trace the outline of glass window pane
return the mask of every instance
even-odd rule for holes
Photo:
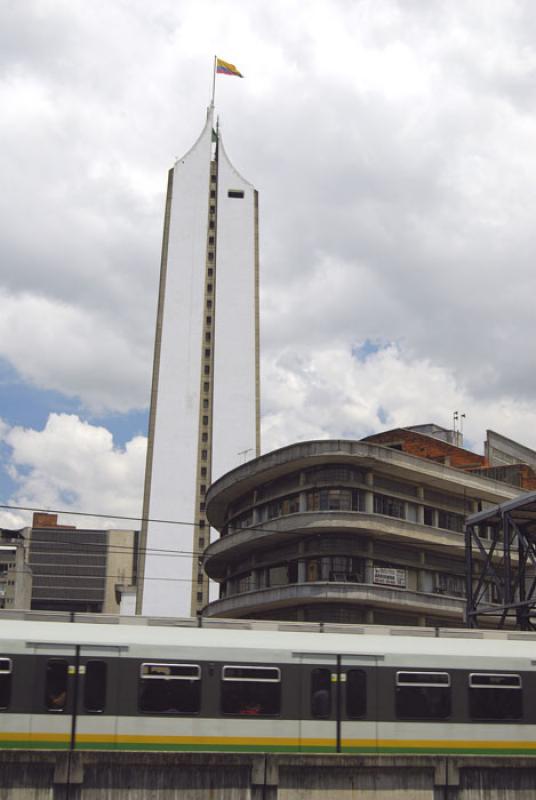
[[[139,709],[144,712],[149,713],[182,714],[195,714],[200,711],[201,699],[201,671],[199,665],[171,664],[142,664],[140,673],[139,694]]]
[[[11,696],[12,670],[12,663],[10,659],[6,658],[0,658],[0,710],[5,710],[9,707]]]
[[[473,719],[488,720],[521,719],[523,715],[523,696],[521,680],[521,676],[508,674],[479,673],[470,675],[469,684],[469,707],[470,715]]]
[[[222,671],[221,694],[221,705],[223,714],[237,714],[245,716],[273,716],[280,713],[280,697],[281,691],[280,672],[278,668],[271,667],[233,666],[225,666]]]
[[[45,684],[45,708],[50,711],[61,712],[65,710],[67,701],[68,679],[68,662],[63,659],[49,659],[47,666]]]
[[[86,669],[84,687],[84,709],[89,712],[103,712],[106,704],[106,690],[107,666],[105,661],[94,661],[89,661],[86,665]]]
[[[349,670],[347,673],[346,688],[346,710],[348,718],[359,718],[365,716],[367,708],[367,697],[366,674],[363,670]]]
[[[451,712],[451,701],[450,674],[443,672],[398,672],[396,678],[396,714],[399,719],[443,719],[449,717]]]
[[[317,668],[312,671],[311,676],[311,715],[316,718],[328,718],[331,713],[331,671],[328,669]]]

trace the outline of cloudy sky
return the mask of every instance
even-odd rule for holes
[[[203,125],[210,96],[213,53],[236,64],[246,79],[218,77],[216,104],[227,150],[236,167],[260,189],[261,218],[263,450],[297,440],[330,436],[359,437],[390,427],[433,421],[449,427],[455,409],[465,413],[466,443],[479,450],[488,427],[536,447],[536,374],[533,363],[536,234],[536,6],[529,0],[153,0],[2,0],[0,34],[0,169],[4,189],[0,196],[0,500],[6,504],[136,516],[140,514],[164,198],[168,167],[193,144]],[[0,525],[15,527],[29,518],[21,512],[3,510]]]

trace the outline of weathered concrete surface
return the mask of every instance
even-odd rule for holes
[[[536,795],[536,759],[504,757],[381,756],[252,754],[82,752],[73,754],[44,752],[0,751],[0,800],[327,800],[473,800],[532,800]]]

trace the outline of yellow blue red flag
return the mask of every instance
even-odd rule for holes
[[[217,58],[216,63],[216,72],[220,74],[231,75],[243,78],[243,76],[233,64],[226,62],[221,59]]]

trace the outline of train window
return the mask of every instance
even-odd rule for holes
[[[362,670],[353,669],[347,671],[346,688],[346,709],[348,718],[359,718],[365,716],[367,707],[366,680],[366,673]]]
[[[106,702],[107,664],[103,661],[97,660],[87,661],[86,666],[84,688],[84,707],[85,711],[94,713],[103,712],[105,707]]]
[[[47,665],[45,683],[45,706],[48,711],[61,712],[65,710],[67,701],[68,679],[68,662],[63,659],[49,659]]]
[[[11,696],[12,666],[12,661],[8,658],[0,658],[0,710],[5,710],[9,707]]]
[[[198,665],[171,663],[142,663],[140,671],[140,682],[139,709],[144,712],[153,713],[186,714],[198,713],[200,709],[201,695],[201,669]]]
[[[401,671],[396,673],[396,716],[403,719],[443,719],[449,717],[451,712],[451,689],[450,674],[443,672],[411,672]]]
[[[227,714],[238,714],[248,716],[273,716],[280,713],[281,677],[279,668],[273,667],[241,666],[223,666],[222,671],[222,682],[221,693],[222,713]]]
[[[315,718],[329,718],[331,711],[331,669],[317,668],[312,670],[311,675],[311,715]]]
[[[516,674],[472,673],[469,677],[469,712],[472,719],[487,720],[518,719],[522,718],[522,683],[521,676]]]

